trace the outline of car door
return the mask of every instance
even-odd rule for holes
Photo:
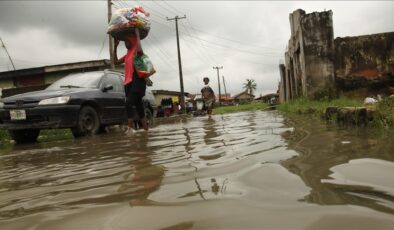
[[[105,124],[117,124],[125,122],[127,119],[127,115],[125,107],[125,98],[124,85],[123,87],[121,76],[117,74],[113,73],[106,73],[101,81],[100,88],[102,92],[102,96],[100,102],[102,106],[102,122]],[[108,88],[112,85],[112,89]]]

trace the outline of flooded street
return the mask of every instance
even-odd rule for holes
[[[213,116],[214,121],[208,121],[206,117],[175,119],[170,122],[159,124],[148,133],[140,132],[128,137],[119,130],[89,138],[44,142],[1,150],[0,159],[0,224],[3,229],[342,229],[392,229],[394,225],[394,148],[393,137],[376,134],[367,129],[345,128],[326,124],[318,119],[308,118],[284,118],[275,111],[267,112],[247,112]]]

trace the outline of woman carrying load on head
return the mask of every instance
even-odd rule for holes
[[[124,63],[124,68],[125,76],[123,84],[124,84],[126,96],[126,107],[128,119],[128,128],[127,133],[132,133],[136,129],[135,124],[133,120],[133,116],[132,107],[135,106],[142,126],[147,132],[148,128],[147,120],[145,116],[144,108],[142,99],[145,95],[146,87],[146,82],[144,78],[139,78],[135,70],[134,62],[134,58],[137,54],[143,54],[143,52],[140,43],[139,29],[135,29],[135,35],[128,35],[124,42],[127,49],[127,53],[122,58],[118,59],[117,54],[117,48],[120,40],[115,40],[115,45],[114,54],[115,64],[119,64]]]

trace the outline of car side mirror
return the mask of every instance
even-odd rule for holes
[[[112,84],[110,84],[106,85],[103,89],[103,92],[106,92],[110,90],[114,90],[112,89],[114,88]]]

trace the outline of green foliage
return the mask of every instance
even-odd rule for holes
[[[73,138],[73,136],[70,129],[48,129],[44,130],[41,130],[38,139],[40,141],[49,141],[63,139],[69,139]]]
[[[388,128],[394,127],[394,97],[390,97],[384,99],[380,102],[377,104],[375,113],[374,114],[374,118],[372,123],[370,124],[377,127],[381,127]]]
[[[276,108],[280,111],[292,113],[303,114],[313,114],[323,116],[325,112],[327,107],[333,106],[340,107],[355,107],[362,106],[363,104],[362,100],[355,99],[351,99],[343,97],[337,99],[331,100],[324,99],[320,100],[313,100],[303,97],[302,97],[286,103],[281,104]]]
[[[0,129],[0,138],[1,142],[6,141],[9,139],[9,135],[7,131],[2,129]]]
[[[240,100],[239,103],[239,105],[244,105],[252,103],[251,102],[247,100]]]
[[[360,99],[351,99],[343,97],[333,100],[313,100],[302,97],[286,103],[281,104],[276,108],[280,111],[288,113],[303,114],[309,114],[322,117],[324,116],[327,108],[330,107],[359,107],[363,106],[363,101]],[[372,121],[368,123],[368,126],[376,127],[381,128],[390,128],[394,127],[394,98],[385,98],[375,106],[372,106],[376,109],[372,114]],[[354,117],[347,117],[346,119],[355,123],[361,123],[358,119],[362,118],[356,114],[348,115]],[[338,119],[335,114],[328,119],[333,121]]]
[[[69,129],[49,129],[47,130],[41,130],[38,139],[40,141],[47,141],[63,139],[70,139],[74,137]],[[9,144],[11,140],[11,138],[9,135],[8,131],[3,129],[0,129],[0,147],[3,145]]]
[[[246,79],[246,83],[244,83],[243,88],[247,90],[248,93],[253,95],[254,90],[256,90],[257,86],[257,84],[256,84],[254,79]]]
[[[219,107],[214,109],[213,113],[216,114],[221,114],[238,112],[249,111],[253,111],[264,110],[268,108],[268,105],[263,103],[247,103],[249,104],[245,104],[236,106],[225,106]]]

